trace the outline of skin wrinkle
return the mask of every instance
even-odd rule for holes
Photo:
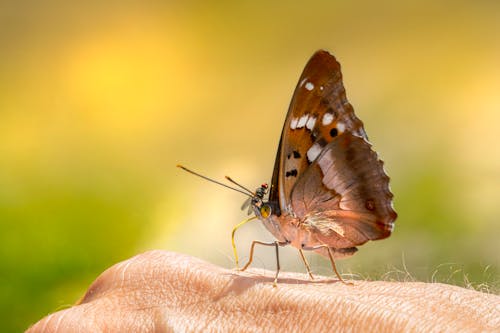
[[[221,322],[225,317],[227,312],[224,307],[221,307],[219,303],[213,303],[212,306],[207,307],[208,312],[206,310],[204,314],[204,318],[201,322],[203,326],[198,330],[202,331],[206,331],[210,325],[210,323],[217,322]],[[210,303],[210,297],[206,297],[208,298],[206,302],[206,303]]]
[[[231,310],[232,309],[227,309],[224,307],[220,307],[220,305],[218,304],[214,304],[214,306],[210,308],[211,312],[209,313],[210,315],[208,319],[207,317],[206,329],[211,324],[209,323],[219,322],[221,323],[227,321],[227,318],[231,316],[231,312],[227,310]]]
[[[339,328],[343,326],[341,323],[349,318],[341,309],[340,305],[344,304],[344,300],[343,296],[338,296],[332,295],[325,293],[322,298],[324,304],[328,304],[328,310],[324,305],[320,307],[322,318],[324,318],[323,325],[329,327],[334,327]],[[349,307],[356,310],[357,304],[353,304]],[[333,316],[329,313],[332,309],[335,310]]]
[[[67,314],[68,313],[67,311],[63,311],[62,315],[60,316],[59,317],[54,327],[54,331],[57,332],[58,332],[61,322]]]
[[[224,319],[226,323],[230,324],[236,322],[237,324],[237,329],[234,331],[243,332],[241,331],[253,332],[265,329],[269,329],[273,327],[277,323],[270,318],[266,315],[259,316],[259,307],[254,305],[260,301],[258,299],[254,299],[248,306],[240,306],[236,309],[230,306],[231,303],[229,303],[225,306],[229,308],[228,317]]]
[[[200,314],[198,305],[209,303],[210,299],[214,297],[213,285],[216,280],[221,278],[216,276],[211,276],[206,279],[198,279],[198,275],[203,276],[207,273],[212,273],[209,267],[205,269],[201,267],[197,268],[193,272],[186,276],[186,283],[176,284],[175,288],[194,295],[186,297],[189,299],[200,299],[199,301],[188,303],[177,304],[186,310],[188,314],[187,314],[191,319],[184,317],[184,321],[191,322],[197,322],[201,325],[191,329],[196,330],[208,327],[209,323],[217,320],[219,309],[215,304],[209,307],[205,306],[203,314]],[[199,291],[201,290],[208,290],[208,293]],[[195,288],[191,290],[190,285],[195,286]],[[218,283],[214,285],[219,285]]]
[[[201,328],[197,326],[197,330],[202,331],[206,328],[210,327],[214,322],[222,322],[218,320],[224,319],[225,308],[221,307],[219,303],[213,303],[211,305],[208,299],[204,304],[206,308],[201,318],[200,324],[202,325]],[[200,316],[199,309],[193,308],[192,314],[193,320]],[[210,304],[210,305],[211,306],[206,306],[206,304]]]
[[[119,300],[120,304],[128,304],[132,310],[133,309],[140,311],[155,306],[153,305],[146,307],[138,307],[137,304],[141,304],[145,302],[145,298],[151,300],[155,300],[153,291],[141,282],[145,275],[144,272],[149,272],[148,266],[145,266],[146,269],[137,269],[142,262],[139,258],[134,258],[125,265],[116,265],[114,271],[113,269],[106,271],[103,275],[115,276],[119,283],[115,284],[112,288],[120,290],[120,294],[126,295],[126,297]],[[112,304],[116,304],[118,301],[113,302],[109,300],[117,297],[105,297],[100,298],[100,302],[107,302],[111,304],[103,308],[113,308]],[[126,274],[132,274],[136,276],[140,276],[142,278],[135,281],[129,281],[125,278],[124,271],[125,270],[129,272]],[[90,316],[89,312],[86,317]],[[150,323],[150,325],[155,325]]]
[[[265,301],[269,302],[269,299],[259,299],[258,293],[254,293],[256,294],[251,295],[247,302],[240,302],[238,312],[244,313],[247,312],[246,316],[247,316],[246,322],[251,323],[256,322],[262,320],[268,321],[264,318],[259,318],[254,314],[257,313],[260,306],[260,302]],[[254,289],[260,288],[262,290],[263,286],[255,286]],[[232,300],[228,300],[230,305]],[[262,304],[265,306],[265,303]]]
[[[393,299],[389,301],[386,299],[386,295],[380,294],[368,299],[361,298],[358,302],[361,304],[366,304],[370,308],[377,305],[384,304],[385,307],[381,309],[380,314],[381,318],[386,321],[391,320],[395,325],[400,327],[405,326],[405,320],[410,318],[408,317],[400,306],[402,305],[400,301]],[[377,321],[374,322],[377,324]]]
[[[391,296],[390,302],[382,298],[377,298],[372,302],[375,304],[379,303],[382,304],[386,304],[394,309],[390,309],[396,314],[396,317],[399,321],[402,317],[401,316],[405,315],[406,310],[412,310],[416,307],[412,304],[412,300],[407,298],[403,295],[396,294],[396,298],[397,296],[403,299],[394,299],[394,295]],[[433,298],[434,300],[434,294],[424,294],[419,297],[415,297],[415,300],[420,301],[418,303],[422,304],[424,309],[429,307],[430,305],[434,305]],[[438,319],[439,319],[431,308],[425,311],[425,317],[428,321],[433,322]],[[408,322],[411,323],[411,321]]]
[[[121,278],[120,287],[124,287],[123,286],[125,283],[126,272],[128,267],[132,262],[133,261],[129,261],[122,267],[121,268]]]
[[[252,295],[248,302],[243,301],[239,295],[244,296],[245,290],[243,293],[237,294],[233,294],[230,299],[227,299],[227,303],[226,307],[230,308],[232,316],[236,318],[238,325],[241,329],[253,327],[256,327],[257,323],[263,323],[259,325],[266,327],[273,325],[271,321],[265,317],[260,317],[255,314],[258,313],[259,308],[258,304],[264,299],[259,299],[258,294]],[[254,288],[259,289],[257,288],[263,289],[264,285],[258,286],[256,284]],[[236,302],[236,306],[230,305],[234,302]]]
[[[294,301],[291,297],[287,295],[286,291],[280,291],[278,290],[272,294],[268,303],[261,307],[261,310],[268,314],[270,317],[275,316],[282,320],[275,321],[275,327],[289,327],[289,322],[290,314],[297,313],[300,309],[300,305]],[[286,301],[279,301],[283,299]]]
[[[313,329],[313,327],[310,327],[311,323],[321,323],[321,327],[319,327],[320,330],[322,326],[324,330],[329,328],[325,326],[325,314],[322,308],[326,298],[325,296],[321,296],[315,301],[311,307],[312,312],[308,317],[307,315],[303,317],[301,322],[300,322],[299,326],[305,328],[306,330]],[[300,303],[301,295],[297,294],[296,293],[295,297]]]
[[[115,280],[109,279],[104,278],[109,275],[113,268],[107,270],[97,278],[84,295],[77,303],[78,304],[89,302],[96,298],[97,298],[110,290],[113,290],[109,284]]]
[[[119,312],[113,300],[114,297],[105,296],[90,303],[83,304],[77,307],[77,311],[82,318],[86,318],[86,324],[84,328],[89,331],[96,331],[98,330],[105,331],[107,326],[111,326],[102,318],[103,313],[113,314],[114,316],[118,316]],[[100,308],[104,310],[102,311],[103,312],[96,310]],[[79,316],[74,316],[77,318]],[[122,301],[120,298],[120,302]]]
[[[43,327],[42,325],[40,332],[46,332],[47,327],[50,323],[53,318],[55,313],[51,313],[53,314],[49,314],[45,319],[43,323]]]
[[[303,312],[300,306],[300,299],[304,296],[296,295],[291,291],[274,290],[270,298],[269,296],[268,302],[259,304],[258,310],[262,312],[267,316],[272,323],[272,317],[278,317],[278,321],[274,320],[275,329],[284,328],[294,329],[290,325],[290,315],[291,315]],[[296,326],[306,328],[307,320],[304,320],[303,316],[296,316],[299,321],[292,326]]]
[[[283,308],[278,307],[274,305],[274,301],[270,300],[268,303],[263,306],[259,306],[253,307],[252,315],[254,318],[254,324],[255,328],[262,327],[259,323],[265,323],[264,327],[274,330],[278,328],[287,328],[287,320],[290,316],[283,316],[282,313],[287,313],[285,309],[287,305],[283,304],[281,305]]]
[[[269,284],[256,284],[252,289],[248,289],[244,292],[251,294],[248,302],[244,302],[240,307],[238,312],[244,314],[243,318],[245,318],[244,322],[241,322],[239,326],[242,329],[248,329],[248,327],[255,327],[256,331],[260,327],[264,327],[268,328],[276,326],[276,322],[267,316],[274,311],[265,311],[261,315],[261,309],[272,309],[275,297],[279,291],[274,288]],[[267,288],[271,293],[269,297],[263,299],[260,295],[260,291],[264,292]],[[232,300],[228,300],[229,302],[227,306],[231,307]]]

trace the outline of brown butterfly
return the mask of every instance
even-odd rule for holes
[[[391,234],[397,215],[392,206],[392,194],[389,188],[389,178],[384,171],[383,164],[371,147],[361,121],[357,118],[351,105],[347,100],[339,64],[327,51],[320,50],[314,54],[307,64],[296,87],[285,121],[277,153],[268,199],[264,199],[269,187],[265,183],[254,193],[227,177],[232,182],[250,193],[249,204],[255,215],[277,240],[270,243],[256,241],[252,243],[249,262],[241,269],[246,269],[252,261],[254,248],[256,244],[276,247],[277,260],[276,283],[280,267],[278,253],[279,246],[291,245],[297,248],[311,278],[313,277],[302,250],[310,250],[328,257],[337,276],[342,280],[335,267],[334,259],[351,256],[357,251],[356,247],[369,241],[386,238]],[[233,228],[233,250],[234,246],[234,231],[249,219]]]

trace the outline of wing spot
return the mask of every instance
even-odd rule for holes
[[[346,127],[344,123],[340,122],[337,123],[337,128],[339,132],[339,133],[343,133],[344,132]]]
[[[313,131],[311,131],[310,134],[310,138],[313,143],[314,141],[315,143],[316,139],[317,134]]]
[[[320,145],[320,147],[325,147],[328,143],[327,139],[326,141],[325,138],[321,137],[316,143]]]
[[[292,169],[294,170],[288,171],[286,172],[285,176],[288,177],[292,176],[296,177],[298,173],[296,169]]]
[[[367,199],[365,203],[365,205],[366,209],[370,211],[374,211],[375,209],[375,203],[373,199]]]
[[[307,152],[307,156],[309,161],[311,162],[315,160],[321,152],[322,148],[318,143],[316,143],[312,145]]]
[[[316,120],[316,118],[315,117],[311,117],[307,120],[306,127],[308,130],[312,130],[314,127]]]
[[[329,133],[331,137],[336,137],[338,134],[338,130],[336,128],[332,128]]]
[[[303,128],[306,124],[308,120],[309,116],[308,114],[304,115],[298,120],[298,124],[297,122],[296,128]]]
[[[322,124],[325,126],[326,126],[332,123],[334,118],[334,117],[332,113],[325,113],[323,116],[322,120]]]
[[[312,91],[314,88],[314,84],[310,82],[308,82],[305,84],[305,88],[309,91]]]
[[[298,151],[294,150],[293,153],[293,157],[297,159],[301,157],[301,155]]]
[[[293,130],[297,128],[298,120],[297,118],[293,118],[290,124],[290,128]]]

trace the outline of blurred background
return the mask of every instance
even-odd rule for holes
[[[303,2],[229,1],[88,2],[82,3],[0,1],[0,320],[4,331],[21,331],[46,314],[72,305],[101,271],[119,261],[149,249],[163,249],[190,254],[225,267],[234,267],[230,240],[231,228],[247,216],[239,209],[245,197],[192,176],[174,167],[178,162],[219,180],[226,174],[252,188],[270,180],[279,137],[292,92],[307,60],[319,48],[327,49],[341,61],[348,96],[391,177],[398,217],[394,234],[387,240],[365,244],[355,256],[339,263],[341,272],[368,279],[439,281],[496,293],[499,289],[500,243],[500,2],[490,1],[407,1],[399,4],[389,1],[312,1]],[[271,240],[265,228],[257,222],[242,227],[235,238],[244,262],[252,239]],[[282,250],[283,270],[305,271],[296,250]],[[274,250],[267,248],[257,250],[254,266],[275,270]],[[315,274],[331,275],[328,262],[314,254],[309,256]]]

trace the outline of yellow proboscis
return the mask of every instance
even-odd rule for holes
[[[234,238],[236,230],[248,222],[257,218],[258,217],[254,216],[252,217],[247,219],[241,222],[234,227],[232,231],[232,245],[237,269],[239,269],[239,260],[237,252]]]

